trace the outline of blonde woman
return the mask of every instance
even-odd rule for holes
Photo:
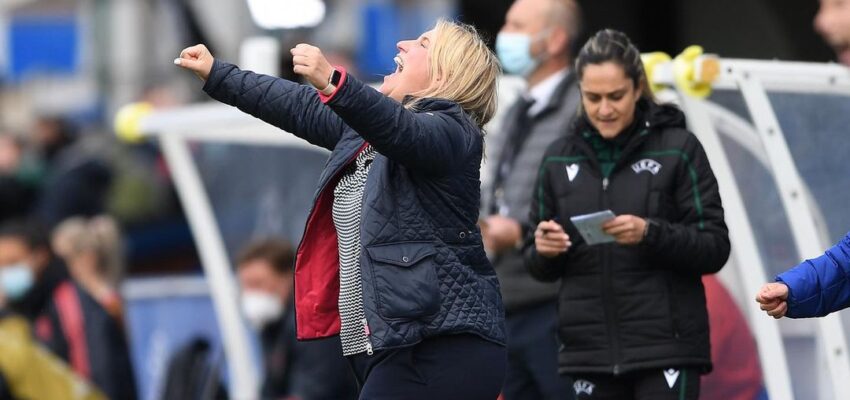
[[[115,221],[107,216],[98,216],[93,218],[73,217],[64,221],[54,229],[51,240],[54,251],[64,260],[73,279],[83,288],[112,316],[118,320],[122,321],[122,304],[117,288],[123,269],[122,249],[119,229]]]
[[[52,351],[68,362],[76,373],[94,383],[111,399],[135,399],[137,395],[127,339],[125,335],[121,300],[117,287],[122,268],[121,236],[117,225],[114,220],[105,215],[91,218],[75,217],[65,220],[53,230],[51,243],[54,250],[66,263],[72,280],[63,282],[53,291],[50,303],[46,311],[35,324],[37,337]]]
[[[361,385],[360,399],[494,399],[499,393],[506,363],[503,307],[495,274],[485,255],[477,225],[480,192],[479,171],[483,147],[483,125],[493,116],[496,105],[496,81],[500,68],[495,57],[472,27],[443,20],[416,39],[398,42],[397,69],[385,78],[378,92],[365,85],[341,68],[331,66],[318,48],[302,43],[291,50],[296,71],[314,87],[244,71],[214,58],[202,44],[185,49],[174,63],[195,73],[205,82],[204,89],[210,96],[332,151],[320,181],[295,262],[296,329],[299,339],[312,339],[337,335]]]

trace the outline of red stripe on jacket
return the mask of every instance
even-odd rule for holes
[[[85,324],[83,312],[79,297],[73,284],[69,282],[65,282],[58,287],[54,293],[54,300],[63,332],[68,342],[69,360],[73,370],[83,377],[90,379],[91,375],[89,363],[89,355],[87,341],[85,331]]]

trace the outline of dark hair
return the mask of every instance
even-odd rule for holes
[[[277,238],[266,238],[250,242],[241,250],[237,259],[237,269],[245,263],[257,260],[261,260],[269,262],[275,271],[280,274],[288,273],[292,273],[294,269],[294,255],[292,247],[288,241]]]
[[[50,251],[49,235],[46,227],[38,221],[33,219],[11,219],[3,222],[0,226],[0,238],[14,238],[23,241],[31,249],[44,249]]]
[[[599,31],[584,44],[577,57],[575,67],[578,79],[582,79],[585,67],[590,64],[598,65],[608,62],[616,63],[622,67],[627,77],[633,81],[635,89],[643,89],[642,97],[651,98],[641,57],[640,51],[636,48],[627,35],[619,31],[611,29],[605,29]]]

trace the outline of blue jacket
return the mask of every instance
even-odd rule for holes
[[[850,232],[842,240],[819,257],[805,261],[791,269],[777,276],[775,281],[785,283],[789,288],[787,317],[794,318],[819,317],[850,306]]]
[[[439,99],[423,99],[415,112],[344,73],[337,91],[329,97],[320,96],[315,89],[278,78],[256,74],[216,60],[204,88],[209,95],[332,152],[319,181],[302,239],[296,253],[295,292],[297,335],[300,340],[337,335],[340,327],[338,308],[339,281],[337,237],[331,214],[333,191],[340,174],[368,142],[378,151],[366,182],[361,219],[361,251],[360,262],[367,333],[375,350],[412,345],[429,336],[469,332],[498,343],[505,343],[504,315],[497,277],[484,252],[477,224],[480,196],[479,172],[483,149],[483,132],[455,102]]]

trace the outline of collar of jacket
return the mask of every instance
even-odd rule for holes
[[[670,104],[658,104],[645,98],[642,98],[638,100],[635,110],[635,123],[643,121],[643,125],[652,130],[668,128],[686,128],[686,121],[684,113],[674,105]],[[582,111],[579,118],[574,121],[574,132],[596,131],[595,127],[591,124],[585,112]]]
[[[561,81],[556,88],[545,107],[533,117],[535,119],[543,117],[547,114],[560,109],[566,98],[566,94],[574,84],[576,81],[576,75],[571,69]]]
[[[632,153],[637,150],[647,137],[656,132],[669,128],[686,128],[685,117],[681,110],[670,104],[658,104],[642,97],[638,101],[635,111],[635,118],[631,125],[611,141],[621,149],[620,158],[612,170],[616,170],[623,160],[627,160]],[[581,116],[575,120],[573,130],[576,134],[571,136],[581,150],[588,155],[597,169],[601,170],[601,166],[597,158],[596,153],[591,144],[590,140],[598,140],[609,141],[602,138],[596,129],[590,122],[586,114],[582,112]]]
[[[459,104],[453,101],[447,99],[430,97],[428,98],[422,98],[411,95],[406,95],[402,100],[402,105],[407,106],[415,102],[416,102],[414,111],[418,112],[435,111],[445,110],[454,107],[460,108]]]

